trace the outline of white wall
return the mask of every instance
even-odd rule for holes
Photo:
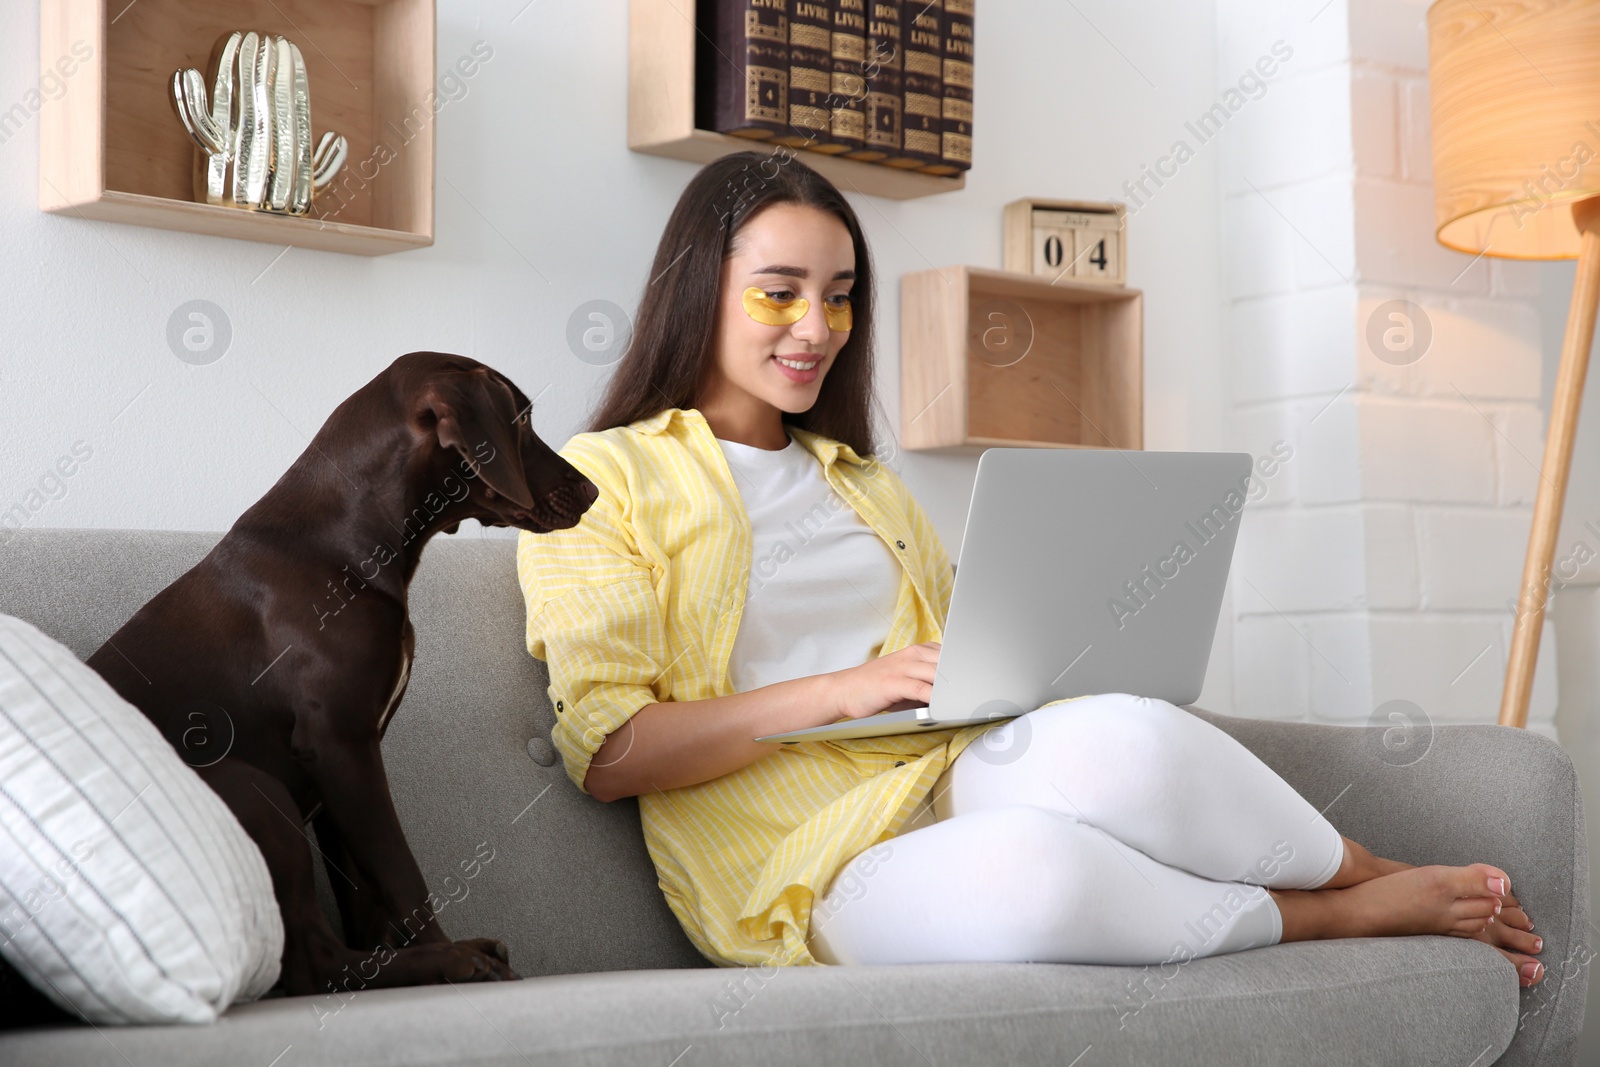
[[[30,516],[28,525],[223,530],[274,482],[337,403],[401,353],[422,348],[461,352],[492,364],[536,397],[535,428],[556,447],[583,424],[609,371],[577,360],[564,342],[567,318],[580,303],[601,297],[632,309],[668,211],[694,167],[625,150],[627,12],[625,0],[533,4],[439,0],[439,69],[486,41],[494,55],[438,115],[437,243],[431,248],[372,259],[46,215],[37,210],[37,118],[0,147],[0,402],[0,511],[39,488],[58,458],[82,441],[93,457]],[[889,430],[898,424],[898,277],[908,271],[955,264],[1001,265],[1001,205],[1020,196],[1108,198],[1170,147],[1185,122],[1216,99],[1212,5],[1172,0],[1128,6],[1109,0],[1006,0],[987,4],[979,21],[976,160],[966,191],[912,202],[856,199],[885,286],[880,391]],[[1230,448],[1220,347],[1217,153],[1201,151],[1130,224],[1129,283],[1146,291],[1146,447],[1156,449]],[[976,460],[903,453],[897,464],[956,557]],[[0,112],[22,99],[39,79],[37,4],[0,6]],[[169,315],[192,298],[220,305],[232,326],[232,344],[220,362],[196,367],[176,359],[165,340]],[[1226,712],[1231,698],[1227,612],[1202,703]]]

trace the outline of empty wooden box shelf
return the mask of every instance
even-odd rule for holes
[[[1139,290],[1063,280],[1053,283],[1034,275],[972,267],[951,267],[906,274],[902,281],[901,360],[901,442],[910,449],[976,453],[993,446],[1142,449],[1142,294]]]
[[[776,145],[695,128],[695,74],[697,46],[712,47],[696,32],[696,0],[630,0],[628,145],[631,150],[703,164],[732,153],[751,150],[774,152]],[[934,176],[802,149],[784,149],[844,190],[895,199],[910,199],[964,188],[965,176]]]
[[[136,0],[41,0],[41,70],[50,72],[60,58],[92,53],[66,80],[65,92],[42,109],[40,119],[40,207],[47,212],[372,256],[433,243],[435,30],[435,0]],[[333,129],[347,138],[350,152],[339,174],[318,194],[310,215],[294,217],[195,202],[193,190],[194,147],[174,111],[169,90],[174,70],[195,66],[210,82],[209,57],[216,38],[235,29],[281,34],[299,45],[309,72],[313,136]]]

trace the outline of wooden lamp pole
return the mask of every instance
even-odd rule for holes
[[[1600,301],[1600,196],[1576,202],[1571,211],[1581,237],[1577,271],[1552,402],[1550,420],[1518,602],[1517,612],[1498,722],[1502,725],[1525,728],[1548,595],[1552,563],[1561,521],[1581,403]]]

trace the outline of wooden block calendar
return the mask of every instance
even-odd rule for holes
[[[1126,284],[1126,207],[1120,203],[1036,199],[1030,198],[1010,202],[1004,209],[1004,269],[1037,275],[1053,281],[1067,279],[1074,281],[1120,286]]]

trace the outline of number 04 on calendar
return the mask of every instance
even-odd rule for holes
[[[1054,281],[1067,280],[1122,286],[1126,283],[1126,239],[1125,206],[1119,203],[1036,199],[1024,199],[1009,203],[1004,210],[1004,266],[1007,270],[1035,274]]]

